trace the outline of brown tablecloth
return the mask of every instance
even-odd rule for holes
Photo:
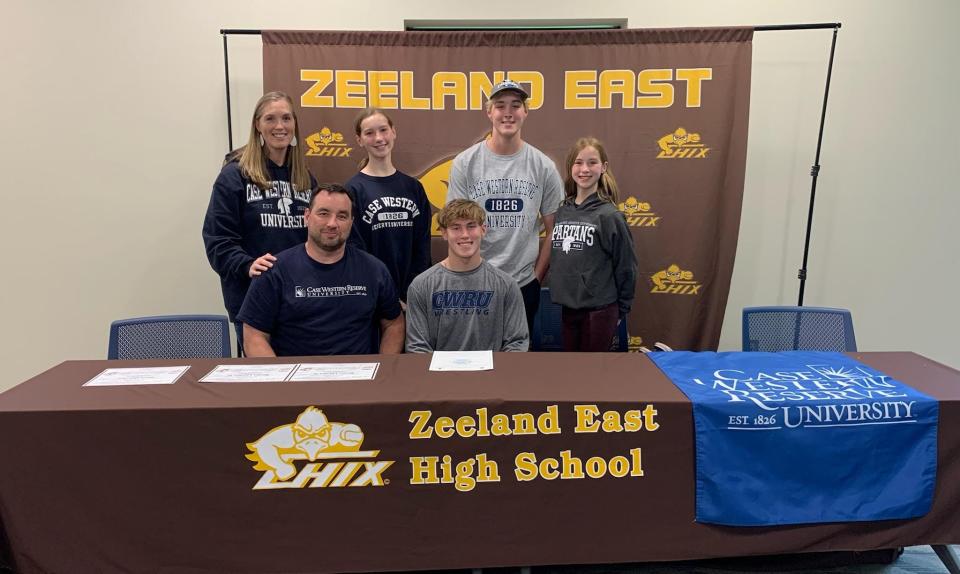
[[[691,404],[645,356],[634,354],[496,354],[494,372],[429,373],[427,355],[283,359],[276,362],[381,362],[376,380],[344,382],[198,383],[216,364],[265,360],[119,361],[68,361],[0,395],[0,515],[18,567],[24,572],[333,572],[652,561],[960,542],[960,372],[912,353],[853,353],[855,358],[941,401],[937,485],[932,512],[917,520],[759,528],[721,527],[694,523],[694,452]],[[247,445],[293,422],[310,406],[321,408],[335,436],[362,432],[362,446],[328,448],[315,460],[293,460],[303,487],[253,489],[273,467],[246,457],[263,452]],[[128,387],[81,387],[106,367],[188,365],[192,368],[175,384]],[[456,481],[457,463],[472,461],[474,474],[484,465],[488,482]],[[535,433],[517,435],[517,414],[534,421]],[[449,480],[444,482],[444,456],[449,455]]]

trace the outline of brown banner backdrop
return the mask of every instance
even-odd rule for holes
[[[264,90],[284,90],[299,104],[300,130],[310,169],[320,181],[344,182],[354,174],[363,155],[352,128],[355,115],[368,105],[386,109],[396,124],[398,138],[393,158],[397,168],[421,180],[436,211],[443,206],[452,157],[485,136],[491,127],[482,106],[492,86],[506,76],[524,85],[532,95],[522,137],[555,160],[562,174],[566,153],[579,136],[598,136],[607,146],[611,168],[621,186],[621,208],[631,228],[639,261],[637,296],[629,322],[631,349],[661,341],[676,349],[705,350],[717,348],[733,268],[740,217],[746,153],[753,29],[749,28],[710,28],[556,32],[350,32],[264,31]],[[446,250],[435,244],[435,257]]]

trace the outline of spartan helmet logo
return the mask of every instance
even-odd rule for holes
[[[364,436],[358,425],[330,422],[321,409],[312,406],[307,408],[299,415],[294,423],[277,427],[269,431],[256,441],[245,445],[252,452],[245,457],[256,463],[254,469],[262,471],[272,470],[279,479],[286,480],[295,475],[296,469],[290,461],[300,459],[315,460],[327,452],[355,452],[359,450]]]
[[[568,236],[563,238],[562,243],[562,251],[565,253],[569,253],[573,245],[574,241],[573,237]]]
[[[293,200],[289,198],[284,197],[279,200],[277,206],[281,214],[288,216],[291,214],[291,207]]]

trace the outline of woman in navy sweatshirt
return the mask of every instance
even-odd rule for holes
[[[251,280],[272,267],[275,253],[306,241],[306,230],[303,216],[309,204],[311,191],[316,185],[298,148],[299,132],[298,122],[290,97],[283,92],[270,92],[261,97],[256,105],[247,144],[229,154],[214,184],[202,231],[207,256],[212,268],[219,274],[225,304],[230,320],[235,321]],[[237,328],[238,343],[243,329]]]

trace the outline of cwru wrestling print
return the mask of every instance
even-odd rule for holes
[[[696,521],[735,526],[757,526],[914,518],[926,514],[931,507],[937,469],[937,431],[939,406],[936,400],[840,353],[795,351],[778,353],[657,353],[650,358],[693,403],[696,443]]]

